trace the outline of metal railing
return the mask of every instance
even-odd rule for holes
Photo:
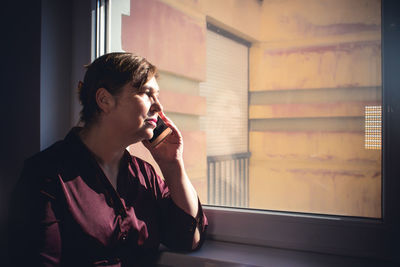
[[[216,156],[208,156],[207,159],[208,195],[208,205],[215,205],[235,207],[248,207],[249,203],[249,159],[251,155],[250,151],[245,153],[240,153],[228,155]]]

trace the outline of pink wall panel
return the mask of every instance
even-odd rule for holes
[[[193,18],[174,8],[156,0],[131,0],[131,5],[130,16],[122,16],[122,48],[126,51],[133,52],[146,57],[160,69],[166,71],[200,81],[205,80],[206,57],[206,22]]]

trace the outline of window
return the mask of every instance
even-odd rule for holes
[[[185,141],[185,162],[189,174],[203,202],[212,202],[211,192],[217,191],[217,186],[210,188],[212,166],[207,168],[207,157],[228,159],[226,153],[215,152],[216,146],[207,147],[211,133],[202,129],[209,109],[207,95],[202,95],[202,83],[207,83],[208,73],[207,56],[210,34],[205,26],[210,23],[252,43],[249,53],[248,122],[248,151],[240,150],[237,154],[246,154],[250,157],[248,163],[248,203],[239,204],[224,192],[224,202],[214,202],[221,207],[208,206],[207,211],[212,225],[210,229],[211,238],[222,240],[307,250],[363,256],[387,257],[390,249],[386,238],[387,225],[397,213],[391,205],[396,198],[387,186],[392,183],[395,170],[388,168],[395,152],[384,143],[398,126],[392,125],[397,114],[392,107],[393,84],[386,84],[382,94],[381,67],[381,2],[376,0],[352,1],[310,1],[309,5],[294,1],[247,1],[241,4],[233,1],[215,1],[127,0],[108,2],[103,30],[108,36],[105,41],[105,51],[131,51],[145,56],[161,69],[160,87],[162,91],[160,96],[168,116],[172,118],[182,131]],[[383,109],[383,138],[383,149],[369,149],[366,143],[371,141],[365,117],[366,106],[388,106],[388,113]],[[223,175],[222,188],[238,188],[233,175]],[[219,169],[226,174],[240,172],[234,163]],[[144,149],[136,146],[130,150],[151,161]],[[383,47],[394,54],[390,43]],[[236,206],[247,207],[251,209],[232,209]],[[173,99],[181,99],[177,106]],[[384,176],[382,184],[382,167]]]
[[[243,207],[248,207],[249,201],[249,162],[250,154],[248,150],[248,59],[250,43],[238,37],[228,33],[208,22],[206,37],[206,80],[200,83],[200,95],[206,98],[206,115],[200,118],[200,129],[206,133],[207,163],[207,204],[212,205]]]

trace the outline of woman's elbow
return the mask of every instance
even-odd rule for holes
[[[193,241],[192,246],[192,250],[194,250],[198,249],[200,244],[201,238],[200,232],[198,227],[197,227],[194,233]]]

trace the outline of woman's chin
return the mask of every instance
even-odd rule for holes
[[[135,133],[131,141],[133,141],[135,143],[142,142],[140,141],[146,140],[150,140],[153,136],[153,130],[151,129],[146,129],[146,130],[140,133],[141,134]]]
[[[147,131],[146,130],[145,137],[142,139],[149,140],[153,137],[154,134],[152,129],[151,129]]]

